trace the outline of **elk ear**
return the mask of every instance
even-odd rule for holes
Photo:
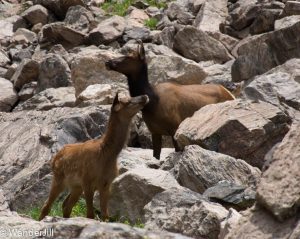
[[[112,110],[117,111],[119,111],[121,107],[118,94],[120,93],[116,93],[116,95],[113,101],[112,108]]]
[[[145,58],[145,51],[143,43],[141,40],[139,40],[137,41],[139,45],[138,46],[138,53],[140,60],[143,60],[144,62]]]

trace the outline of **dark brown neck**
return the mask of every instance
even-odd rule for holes
[[[148,78],[148,72],[147,65],[146,63],[141,67],[139,72],[135,74],[126,75],[127,77],[130,95],[132,97],[134,97],[146,94],[149,98],[149,103],[144,107],[143,111],[157,103],[159,98],[154,89],[150,84]]]
[[[122,121],[117,117],[116,113],[112,112],[108,123],[107,129],[103,137],[103,150],[105,150],[105,153],[109,154],[110,159],[116,159],[119,153],[120,153],[124,146],[127,140],[128,136],[131,119],[122,119]]]

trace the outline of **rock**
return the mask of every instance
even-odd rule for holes
[[[112,92],[112,88],[110,84],[93,84],[95,85],[90,85],[83,91],[78,95],[77,100],[77,104],[81,104],[84,102],[85,104],[92,101],[92,102],[96,101],[98,105],[99,104],[112,104],[114,96],[114,95]]]
[[[10,56],[14,62],[22,63],[21,62],[22,60],[27,59],[31,59],[32,57],[33,50],[31,46],[30,46],[26,48],[22,49],[22,45],[17,45],[16,48],[10,48],[9,53]],[[22,38],[23,40],[25,39],[26,45],[28,45],[30,43],[24,38]],[[21,44],[23,44],[22,42]]]
[[[170,48],[171,49],[173,48],[174,40],[174,38],[176,31],[174,26],[169,26],[171,27],[166,27],[159,33],[153,37],[153,42],[155,43],[164,45]]]
[[[33,81],[37,81],[37,80],[39,76],[39,65],[36,61],[28,59],[24,59],[17,68],[14,74],[11,79],[11,80],[14,84],[14,87],[19,91],[22,87],[25,84],[29,83]]]
[[[200,10],[198,13],[194,22],[194,25],[196,28],[205,32],[220,32],[220,24],[224,24],[227,16],[228,16],[227,4],[228,0],[214,0],[210,1],[205,1],[202,5]]]
[[[34,4],[38,4],[42,5],[49,10],[55,14],[58,19],[59,20],[63,20],[68,10],[71,6],[82,5],[80,6],[85,6],[85,4],[83,0],[42,0],[34,0]]]
[[[177,189],[170,189],[155,195],[153,199],[144,207],[145,215],[145,225],[147,229],[156,229],[180,233],[196,238],[217,239],[219,234],[221,221],[225,219],[228,213],[228,211],[219,204],[208,202],[199,194],[184,188]]]
[[[170,173],[162,170],[142,168],[135,168],[121,175],[115,179],[112,185],[111,193],[111,197],[109,203],[109,210],[111,215],[123,216],[129,219],[130,221],[135,222],[142,219],[143,215],[143,209],[145,205],[151,201],[151,200],[156,194],[171,188],[178,188],[179,186],[176,180],[172,177]]]
[[[31,31],[35,32],[37,34],[41,31],[43,26],[42,23],[38,23],[34,25],[31,29]]]
[[[255,19],[251,26],[250,27],[250,33],[253,34],[260,34],[266,32],[273,31],[274,29],[274,24],[277,19],[278,19],[281,12],[281,9],[263,9],[262,11],[261,9],[259,16],[255,18]]]
[[[261,10],[261,5],[257,4],[257,0],[239,0],[234,6],[233,10],[229,12],[231,17],[230,24],[235,30],[241,30],[252,24],[254,20],[259,14],[260,8]]]
[[[163,18],[163,14],[162,10],[157,8],[158,7],[150,6],[149,7],[145,9],[146,14],[152,18],[154,18],[158,20],[159,21]]]
[[[167,15],[171,21],[177,20],[178,23],[185,25],[190,25],[192,24],[195,17],[190,13],[186,7],[182,5],[179,1],[169,2],[166,12]]]
[[[119,38],[122,36],[126,25],[126,23],[124,18],[119,16],[113,16],[99,23],[97,27],[95,28],[89,33],[87,41],[97,46],[101,44],[106,44],[110,43]]]
[[[49,88],[36,94],[32,97],[23,103],[19,104],[14,110],[15,111],[30,110],[49,110],[55,107],[74,107],[75,105],[76,98],[75,97],[75,91],[74,87],[61,87],[57,88]]]
[[[300,123],[296,121],[292,126],[289,132],[278,146],[274,150],[271,155],[272,162],[268,169],[263,174],[260,182],[258,186],[257,197],[258,203],[268,209],[277,219],[282,221],[286,218],[296,215],[297,211],[300,206],[300,188],[299,183],[300,179],[299,170],[300,165],[299,162],[300,149],[299,145],[300,133]]]
[[[237,225],[240,218],[241,218],[241,214],[239,213],[235,210],[231,208],[230,207],[227,217],[222,221],[221,225],[221,229],[220,231],[219,238],[217,239],[224,239],[227,234],[228,234],[230,230]]]
[[[232,207],[237,209],[238,210],[243,210],[248,208],[252,206],[255,202],[255,191],[250,188],[245,187],[247,186],[240,185],[227,181],[223,180],[225,181],[221,181],[214,186],[207,189],[204,191],[203,196],[207,197],[209,200],[213,202],[217,202],[223,205],[227,208]]]
[[[6,197],[5,197],[2,189],[0,189],[0,216],[6,215],[5,216],[8,214],[10,214],[10,211],[8,203]]]
[[[291,15],[293,16],[289,16],[276,20],[275,23],[274,27],[276,31],[277,30],[289,27],[293,25],[298,22],[300,22],[300,15]]]
[[[10,41],[15,44],[22,44],[20,45],[32,43],[37,40],[37,34],[27,29],[23,28],[19,28],[14,34],[11,39]]]
[[[58,23],[53,23],[45,25],[42,29],[42,36],[40,42],[49,42],[55,44],[61,44],[66,47],[69,48],[77,46],[83,44],[85,36],[85,34],[81,32],[75,30],[70,27],[66,26],[66,24],[62,22],[56,22]]]
[[[297,220],[296,218],[292,218],[282,223],[276,220],[274,217],[258,207],[254,207],[242,213],[242,217],[239,220],[237,224],[233,226],[233,227],[225,237],[225,239],[233,239],[237,238],[242,239],[254,238],[259,239],[266,239],[281,238],[279,239],[291,238],[293,231],[296,227]]]
[[[178,234],[159,231],[148,231],[144,229],[131,227],[131,226],[120,223],[107,223],[80,217],[65,219],[56,217],[52,218],[50,217],[40,223],[32,219],[21,217],[16,214],[0,216],[0,221],[4,232],[11,230],[17,232],[30,231],[28,232],[39,233],[44,239],[57,238],[71,239],[75,237],[79,239],[85,239],[100,238],[113,239],[118,238],[122,239],[129,238],[144,238],[155,239],[159,238],[174,239],[190,239],[192,238]],[[14,237],[6,237],[11,239]]]
[[[14,25],[8,21],[6,20],[0,20],[0,30],[1,28],[0,35],[0,43],[6,43],[8,40],[13,34],[13,29]]]
[[[9,17],[5,20],[11,23],[12,25],[13,23],[13,31],[14,33],[17,29],[22,28],[27,28],[28,26],[28,25],[25,19],[22,17],[18,15],[14,15],[14,16]]]
[[[71,73],[70,69],[68,65],[63,58],[56,54],[48,54],[44,60],[40,63],[39,74],[37,90],[37,92],[40,92],[48,88],[54,88],[71,86],[72,84],[71,77]]]
[[[35,5],[31,7],[30,7],[24,11],[21,15],[23,17],[28,21],[29,21],[31,25],[34,25],[40,23],[44,25],[47,24],[49,16],[49,14],[48,10],[44,7],[40,5]]]
[[[258,181],[260,177],[260,170],[249,165],[242,160],[230,157],[230,156],[203,149],[196,145],[191,145],[186,147],[182,153],[175,153],[170,155],[162,165],[161,168],[165,170],[171,170],[180,184],[181,185],[199,193],[203,193],[207,189],[216,185],[221,181],[225,180],[239,185],[250,186],[254,186]],[[230,171],[226,170],[230,167]]]
[[[18,97],[13,87],[13,84],[9,81],[3,78],[0,78],[0,112],[9,112],[13,107],[16,102],[17,102],[18,98]]]
[[[246,95],[249,99],[261,100],[272,104],[278,107],[288,106],[292,107],[297,110],[300,110],[300,69],[299,71],[300,63],[300,59],[291,59],[283,64],[272,69],[262,75],[255,77],[253,81],[243,89]]]
[[[70,25],[71,25],[72,28],[76,30],[86,34],[87,33],[91,30],[92,24],[94,24],[95,19],[94,18],[93,14],[85,8],[80,5],[75,5],[77,6],[71,6],[66,14],[66,16],[64,20],[64,22]]]
[[[264,163],[264,156],[276,143],[280,142],[289,128],[290,118],[278,108],[268,103],[262,102],[254,102],[238,100],[215,104],[208,105],[195,112],[191,118],[188,118],[181,123],[175,135],[177,142],[181,148],[190,144],[198,144],[208,149],[229,155],[236,158],[241,158],[253,166],[262,167]]]
[[[300,15],[300,4],[297,0],[295,1],[287,1],[285,4],[285,6],[283,10],[283,15],[287,16],[296,15]]]
[[[179,31],[175,36],[174,45],[174,49],[186,58],[191,59],[197,62],[204,61],[213,60],[218,63],[223,63],[228,61],[232,59],[232,57],[221,43],[207,35],[206,33],[191,26],[187,26]]]
[[[41,189],[38,185],[43,178],[50,173],[50,168],[49,161],[53,155],[67,143],[81,142],[102,135],[108,118],[108,112],[107,108],[93,107],[87,107],[82,109],[78,108],[55,108],[48,111],[25,111],[1,114],[0,123],[0,128],[2,132],[0,136],[0,158],[1,162],[0,171],[1,177],[0,184],[3,189],[12,209],[17,210],[20,205],[23,209],[33,205],[38,205],[45,200],[48,195],[49,187]],[[26,201],[30,205],[23,203],[23,197],[17,200],[18,196],[22,195],[23,191],[25,196],[35,194],[42,195],[36,201],[28,199]],[[38,192],[33,191],[38,189]]]
[[[126,11],[129,12],[126,16],[126,24],[123,24],[131,27],[135,26],[136,27],[143,27],[145,23],[146,20],[149,20],[149,16],[145,13],[145,11],[132,7],[128,7],[130,8]]]
[[[6,66],[10,63],[10,59],[9,59],[7,54],[0,48],[0,65],[1,67]]]
[[[150,30],[148,28],[144,27],[141,27],[133,26],[131,27],[126,27],[124,31],[123,40],[126,42],[133,39],[139,39],[143,41],[150,41]]]
[[[148,62],[148,67],[149,81],[153,84],[170,81],[175,82],[181,84],[200,84],[207,75],[204,71],[203,68],[193,61],[177,56],[156,55],[156,56],[146,58]]]
[[[114,71],[110,71],[106,69],[105,65],[105,61],[121,56],[117,54],[108,50],[101,50],[97,48],[89,47],[91,48],[86,48],[81,52],[75,55],[75,56],[71,62],[71,76],[76,92],[77,97],[82,91],[86,89],[87,86],[95,84],[107,84],[113,83],[118,84],[122,83],[126,84],[126,80],[124,76]]]
[[[212,37],[223,44],[226,48],[227,50],[231,52],[239,42],[236,38],[233,37],[226,34],[224,34],[220,32],[208,32],[208,35]]]
[[[298,34],[300,30],[300,21],[292,26],[268,33],[252,37],[239,46],[238,51],[238,57],[234,63],[232,67],[232,79],[237,82],[249,79],[254,76],[262,74],[274,67],[278,65],[282,64],[286,61],[292,58],[299,58],[300,56],[299,43]],[[257,50],[253,51],[254,47]]]
[[[212,61],[205,61],[197,63],[203,68],[203,69],[207,75],[208,76],[204,79],[203,83],[213,83],[222,84],[226,85],[227,83],[229,84],[235,84],[233,83],[232,83],[231,74],[231,67],[234,61],[232,60],[224,64],[216,64]]]
[[[35,81],[33,82],[31,82],[23,85],[21,89],[18,93],[19,99],[21,101],[25,101],[32,97],[34,94],[37,86],[37,82]]]

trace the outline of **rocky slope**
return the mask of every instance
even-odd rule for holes
[[[54,229],[51,236],[28,235],[27,238],[177,238],[242,239],[250,238],[263,239],[300,239],[300,111],[300,1],[274,0],[194,0],[156,1],[144,0],[128,1],[130,6],[125,6],[127,1],[75,0],[35,0],[31,1],[9,0],[0,0],[0,229],[8,232],[10,228],[19,231]],[[169,138],[164,138],[164,148],[160,162],[152,157],[150,135],[139,113],[132,124],[127,148],[123,150],[119,158],[120,175],[113,183],[110,204],[110,215],[128,219],[131,223],[142,222],[145,226],[144,230],[117,223],[108,223],[82,218],[63,219],[56,217],[48,217],[40,223],[16,212],[40,205],[46,199],[52,177],[49,166],[49,160],[64,144],[80,142],[101,136],[104,131],[113,97],[117,91],[127,94],[126,78],[121,74],[105,69],[105,61],[137,50],[136,39],[140,39],[145,43],[150,83],[173,82],[185,84],[221,83],[231,90],[242,89],[237,100],[205,106],[181,124],[175,136],[183,152],[173,152]],[[14,238],[11,234],[5,238]]]

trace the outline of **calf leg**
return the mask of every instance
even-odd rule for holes
[[[160,156],[162,144],[162,135],[156,134],[152,134],[152,138],[153,150],[153,155],[155,158],[160,159]]]
[[[108,203],[110,191],[109,189],[109,185],[105,185],[104,187],[99,189],[100,204],[101,212],[101,219],[104,221],[108,219],[109,219],[108,208]]]
[[[63,210],[63,217],[65,218],[69,218],[72,211],[72,209],[79,199],[82,193],[82,189],[79,187],[77,188],[73,188],[71,192],[64,201],[62,206]]]
[[[94,214],[93,201],[94,191],[89,187],[91,186],[86,186],[84,189],[85,198],[87,207],[87,218],[95,219],[94,218]]]
[[[48,199],[46,201],[43,206],[41,210],[41,213],[39,217],[39,220],[42,220],[45,216],[49,214],[52,205],[55,200],[63,190],[64,189],[64,185],[56,180],[54,177],[53,179]]]

